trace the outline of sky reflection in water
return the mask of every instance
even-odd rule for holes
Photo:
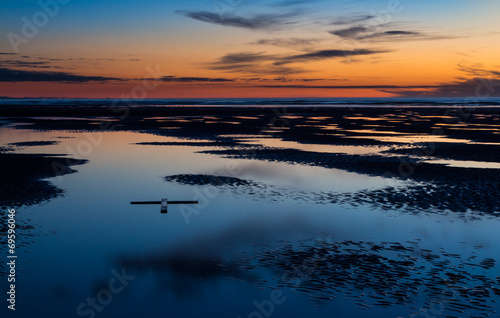
[[[122,293],[113,296],[113,300],[98,316],[109,317],[138,316],[146,312],[153,316],[191,317],[200,315],[246,317],[256,309],[253,302],[269,299],[271,291],[262,280],[280,282],[281,275],[261,268],[251,272],[235,271],[241,255],[251,258],[256,249],[278,249],[286,242],[293,242],[300,238],[346,240],[373,242],[401,242],[421,238],[420,247],[438,251],[442,248],[450,253],[467,255],[473,252],[498,259],[500,251],[496,243],[499,226],[498,221],[482,219],[470,223],[444,214],[410,215],[396,211],[388,212],[362,206],[358,208],[296,200],[288,195],[294,191],[354,191],[398,185],[402,182],[350,173],[339,170],[254,160],[228,159],[196,152],[207,148],[168,146],[135,145],[136,142],[174,141],[179,139],[130,132],[110,132],[102,134],[102,143],[89,151],[89,163],[76,167],[79,172],[50,180],[66,192],[65,196],[37,206],[20,208],[18,218],[30,219],[35,226],[33,243],[24,250],[19,249],[20,269],[18,294],[20,315],[76,316],[76,307],[88,297],[94,297],[111,278],[113,269],[126,272],[135,277]],[[162,177],[175,174],[216,174],[226,171],[230,161],[238,167],[236,177],[274,186],[279,190],[275,197],[260,198],[249,193],[238,193],[225,189],[217,190],[165,182]],[[340,297],[333,301],[319,305],[304,295],[286,287],[281,287],[287,300],[281,305],[276,305],[273,317],[313,314],[318,317],[352,317],[366,314],[362,307]],[[79,132],[45,132],[0,128],[1,144],[24,141],[57,140],[60,144],[18,149],[24,153],[59,153],[77,157],[70,151],[92,135]],[[160,214],[159,206],[131,206],[128,202],[138,200],[158,200],[164,197],[174,200],[192,200],[197,192],[217,194],[204,201],[198,215],[191,215],[188,225],[179,207],[170,207],[168,215]],[[387,312],[380,308],[370,310],[371,317],[387,317]],[[407,314],[403,306],[393,308],[395,316]],[[475,245],[484,246],[481,251],[474,250]]]

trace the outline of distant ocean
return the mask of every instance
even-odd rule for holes
[[[64,106],[132,106],[130,107],[139,106],[143,107],[152,106],[198,106],[202,107],[217,106],[224,106],[245,107],[249,106],[270,107],[280,106],[295,107],[303,107],[307,106],[322,107],[373,107],[396,106],[403,107],[407,106],[438,107],[468,106],[493,107],[500,106],[500,98],[481,98],[477,99],[473,97],[468,98],[460,97],[455,98],[239,98],[217,99],[139,99],[135,100],[107,99],[14,99],[8,98],[0,99],[0,107],[3,105],[41,105]]]

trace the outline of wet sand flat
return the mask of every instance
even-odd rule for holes
[[[53,287],[60,290],[72,267],[81,266],[83,256],[89,269],[65,297],[77,303],[92,287],[100,284],[110,268],[126,268],[140,282],[130,292],[150,295],[153,289],[174,311],[190,311],[184,304],[210,299],[209,309],[233,294],[242,299],[261,299],[269,291],[278,290],[294,301],[286,303],[289,310],[320,317],[331,317],[333,313],[345,310],[357,316],[417,315],[440,303],[444,317],[493,316],[499,311],[500,285],[498,274],[500,255],[493,238],[500,214],[500,170],[487,165],[500,162],[500,116],[497,108],[389,107],[149,107],[121,108],[119,112],[98,106],[4,106],[0,107],[2,141],[0,155],[2,183],[2,206],[19,208],[20,230],[32,240],[24,244],[28,258],[32,250],[48,253],[67,239],[79,247],[78,253],[70,253],[74,246],[61,247],[69,255],[63,262],[68,271]],[[159,209],[128,206],[132,200],[157,200],[165,196],[172,200],[200,200],[199,206],[169,208],[168,215],[160,215]],[[50,243],[39,248],[41,233],[55,227],[62,232],[61,237],[46,235]],[[73,152],[93,140],[103,140],[87,152]],[[36,272],[43,260],[36,258],[25,266]],[[44,277],[37,272],[32,278],[41,283]],[[147,305],[154,309],[160,304],[152,300]],[[34,301],[35,296],[27,292],[23,296]],[[96,239],[86,236],[90,228]],[[241,308],[230,312],[241,316]],[[37,221],[22,218],[28,214]],[[277,318],[288,315],[277,311]],[[65,312],[75,311],[69,304]],[[52,165],[62,168],[57,174]]]

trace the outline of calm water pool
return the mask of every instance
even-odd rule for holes
[[[404,182],[337,170],[276,162],[225,158],[198,152],[208,147],[135,145],[139,142],[176,141],[180,139],[133,132],[92,133],[77,131],[33,131],[26,129],[0,128],[0,144],[24,141],[60,141],[56,145],[28,147],[16,150],[22,153],[67,154],[71,157],[89,159],[87,164],[75,167],[77,173],[50,179],[53,184],[65,191],[65,195],[39,205],[17,209],[17,218],[35,226],[32,230],[19,233],[24,247],[18,247],[17,317],[139,317],[192,317],[206,315],[213,317],[284,317],[297,316],[330,317],[410,317],[419,307],[429,302],[429,298],[414,297],[415,309],[403,304],[391,306],[361,306],[349,295],[337,293],[336,298],[326,301],[314,300],[296,286],[287,285],[289,273],[298,270],[291,262],[288,274],[285,265],[273,268],[256,265],[263,253],[280,250],[284,245],[307,241],[312,247],[321,242],[418,242],[418,249],[428,249],[438,253],[453,253],[465,258],[474,255],[480,260],[487,258],[500,259],[500,248],[497,243],[500,224],[499,220],[483,217],[468,221],[449,214],[411,214],[401,210],[385,211],[363,205],[355,207],[337,204],[317,204],[313,194],[320,192],[350,192],[400,185]],[[176,174],[229,175],[261,184],[257,190],[242,191],[235,189],[184,185],[165,181],[162,177]],[[131,206],[129,201],[158,200],[165,197],[174,200],[199,200],[200,204],[193,210],[183,210],[178,206],[170,206],[168,214],[161,214],[159,206]],[[320,271],[314,266],[309,266],[306,274],[299,278],[304,282],[313,281]],[[229,265],[235,262],[241,267],[242,259],[254,266],[252,270],[232,270]],[[116,277],[121,272],[122,280],[113,280],[117,289],[109,294],[109,282]],[[93,308],[88,299],[96,298],[101,301]],[[415,275],[425,277],[432,274],[415,270]],[[492,295],[498,300],[495,310],[500,310],[500,297]],[[439,304],[448,302],[443,298],[436,298]],[[478,276],[482,273],[482,268],[476,268]]]

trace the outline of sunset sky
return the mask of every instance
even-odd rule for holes
[[[467,96],[477,94],[478,83],[487,83],[482,93],[500,97],[500,0],[324,0],[286,0],[266,1],[232,0],[156,1],[106,0],[2,0],[0,16],[0,97],[114,98],[128,96],[135,98],[271,97]]]

